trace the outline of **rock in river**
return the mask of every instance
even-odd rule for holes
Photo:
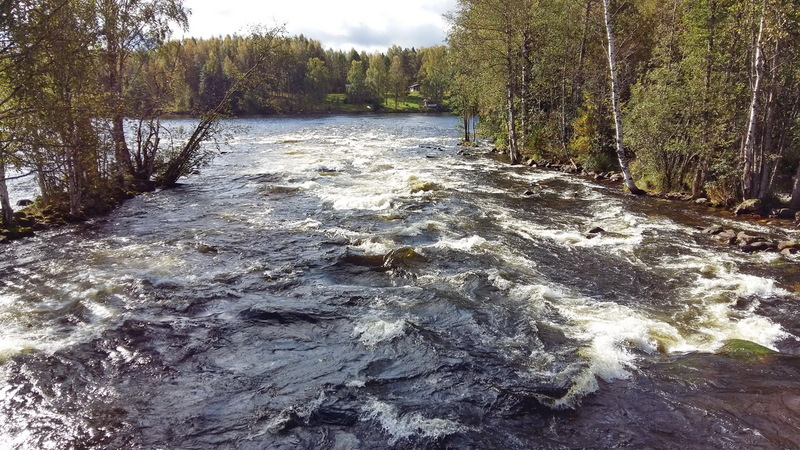
[[[763,202],[759,199],[749,199],[744,201],[735,208],[734,212],[736,215],[749,214],[758,214],[762,212],[763,208]]]

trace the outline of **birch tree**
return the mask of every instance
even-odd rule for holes
[[[619,83],[617,72],[614,34],[613,34],[609,0],[603,0],[604,10],[604,22],[606,30],[607,40],[607,50],[611,82],[611,96],[615,127],[616,148],[617,156],[626,186],[633,195],[642,195],[646,193],[637,187],[632,176],[628,165],[628,161],[623,143],[623,131],[621,111],[619,95]]]

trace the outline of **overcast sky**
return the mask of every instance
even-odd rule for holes
[[[205,38],[230,34],[246,34],[251,26],[261,24],[266,25],[285,24],[288,35],[304,35],[322,42],[324,48],[348,50],[352,48],[369,51],[384,51],[394,44],[404,47],[414,48],[443,44],[448,26],[442,15],[455,9],[456,0],[405,0],[401,1],[367,0],[184,0],[184,5],[191,10],[189,36]]]

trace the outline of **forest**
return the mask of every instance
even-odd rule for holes
[[[726,207],[741,199],[759,199],[765,203],[783,202],[800,211],[800,160],[798,114],[800,99],[800,6],[790,0],[636,0],[462,0],[448,16],[451,26],[446,45],[412,49],[396,46],[374,53],[325,49],[323,43],[303,36],[286,36],[281,28],[254,28],[250,34],[204,39],[171,39],[175,30],[186,29],[190,17],[181,0],[9,0],[0,5],[0,201],[4,228],[10,229],[26,218],[8,203],[7,171],[36,177],[42,193],[35,206],[42,214],[77,219],[104,212],[134,193],[170,186],[210,160],[223,117],[328,112],[336,102],[392,111],[405,101],[413,84],[434,104],[445,104],[464,119],[464,141],[471,141],[470,123],[479,118],[479,134],[507,152],[511,163],[542,159],[580,166],[589,171],[623,171],[630,192],[686,192]],[[179,135],[165,131],[159,120],[176,114],[200,118],[196,128]]]
[[[798,103],[800,99],[800,66],[798,59],[800,6],[794,1],[752,0],[739,1],[721,0],[619,1],[605,0],[460,0],[458,10],[452,13],[449,45],[455,73],[451,91],[464,112],[478,115],[491,136],[508,151],[512,162],[519,162],[524,155],[576,163],[595,171],[627,169],[645,190],[660,192],[690,192],[693,198],[706,197],[716,204],[728,205],[739,199],[759,199],[765,202],[788,201],[785,194],[792,192],[791,207],[800,210],[800,152],[798,148]],[[628,189],[638,190],[630,178]]]

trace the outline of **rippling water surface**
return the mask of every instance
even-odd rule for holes
[[[623,196],[617,188],[558,173],[507,166],[481,149],[459,154],[457,120],[451,117],[377,116],[242,120],[228,123],[233,137],[213,164],[175,189],[139,196],[106,218],[0,247],[0,441],[12,448],[572,448],[576,447],[723,448],[795,448],[800,446],[800,273],[797,259],[774,254],[748,255],[714,243],[697,228],[712,223],[733,224],[722,215],[694,206]],[[752,361],[713,354],[730,338],[747,339],[780,352]],[[590,239],[586,232],[597,225],[607,231]],[[735,224],[764,232],[762,224]]]

